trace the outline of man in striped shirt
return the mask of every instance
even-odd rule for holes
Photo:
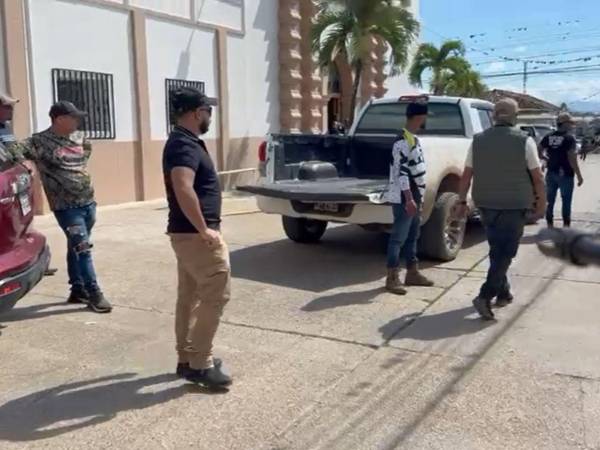
[[[433,286],[433,282],[420,273],[418,269],[417,246],[420,229],[420,212],[425,193],[425,184],[426,166],[421,146],[419,140],[415,135],[425,124],[428,112],[427,101],[414,101],[408,105],[406,114],[407,120],[406,125],[393,147],[393,159],[390,170],[390,177],[387,200],[393,206],[394,223],[388,246],[387,259],[388,273],[386,281],[386,289],[390,292],[397,295],[405,295],[407,291],[400,280],[399,271],[401,257],[405,258],[407,270],[405,281],[405,286]]]

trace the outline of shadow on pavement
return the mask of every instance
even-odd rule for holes
[[[494,322],[484,322],[478,317],[469,318],[468,316],[476,314],[472,306],[433,315],[421,315],[418,313],[409,314],[395,319],[382,326],[379,330],[384,340],[390,340],[411,339],[421,341],[432,341],[472,334],[477,333],[494,324]]]
[[[67,384],[34,393],[8,402],[0,407],[0,440],[15,441],[30,441],[49,438],[112,420],[119,412],[146,408],[173,400],[187,393],[196,393],[217,394],[221,392],[210,391],[194,385],[172,384],[176,377],[172,374],[164,374],[141,378],[135,378],[135,373],[123,373],[84,381]],[[159,386],[164,383],[170,383],[165,386]]]
[[[322,292],[336,288],[372,282],[381,279],[385,276],[385,255],[388,237],[382,233],[371,233],[354,226],[338,226],[327,231],[321,243],[314,245],[298,244],[286,239],[245,248],[231,252],[231,260],[233,275],[238,278],[279,286],[314,292]],[[467,249],[480,243],[486,238],[480,225],[474,224],[469,226],[463,249]],[[421,264],[425,268],[434,267],[439,263],[432,261],[425,261]]]
[[[38,304],[20,308],[16,308],[1,315],[0,319],[5,323],[15,322],[24,320],[39,319],[48,317],[58,315],[90,311],[86,309],[85,305],[74,305],[67,307],[64,301],[62,302]],[[54,309],[58,307],[62,307],[59,309]]]
[[[311,312],[358,304],[371,304],[374,298],[381,293],[385,291],[384,287],[364,291],[352,292],[344,292],[317,298],[313,300],[301,308],[302,311]]]

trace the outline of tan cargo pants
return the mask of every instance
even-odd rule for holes
[[[222,238],[219,244],[210,247],[196,234],[170,234],[171,244],[177,258],[178,278],[178,292],[175,319],[176,347],[179,363],[189,363],[193,369],[203,369],[213,366],[212,355],[213,342],[223,310],[230,297],[230,267],[228,247]]]

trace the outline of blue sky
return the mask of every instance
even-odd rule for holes
[[[522,61],[506,61],[501,58],[510,58],[522,60],[531,59],[538,61],[529,63],[530,71],[540,71],[581,66],[596,66],[594,72],[542,75],[530,75],[527,92],[556,103],[586,100],[595,102],[600,101],[600,0],[421,0],[422,41],[438,44],[443,41],[443,37],[461,38],[469,49],[467,57],[483,75],[523,71]],[[490,87],[522,91],[523,76],[515,76],[506,78],[488,78],[484,80]],[[591,56],[591,61],[571,62],[564,61]],[[555,64],[540,64],[551,61]]]

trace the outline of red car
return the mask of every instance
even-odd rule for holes
[[[41,280],[48,267],[50,259],[50,253],[44,236],[32,230],[33,210],[32,181],[29,170],[24,166],[11,160],[4,148],[0,144],[0,314],[10,309]]]

